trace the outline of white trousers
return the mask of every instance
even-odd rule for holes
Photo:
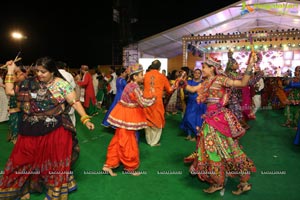
[[[253,103],[253,109],[252,110],[254,115],[261,106],[261,95],[255,95],[252,97]]]
[[[151,127],[147,127],[146,129],[145,127],[145,135],[147,143],[151,146],[157,145],[159,143],[161,136],[162,132],[162,128]]]

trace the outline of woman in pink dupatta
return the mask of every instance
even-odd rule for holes
[[[237,139],[245,133],[245,129],[241,125],[233,113],[225,107],[226,104],[230,95],[228,93],[230,87],[243,87],[247,85],[252,73],[252,66],[255,60],[256,56],[251,56],[248,66],[242,80],[233,80],[219,73],[217,69],[219,68],[220,64],[218,61],[212,58],[207,58],[203,65],[203,75],[206,79],[203,83],[196,86],[186,86],[186,90],[190,92],[198,92],[198,97],[197,102],[207,103],[207,110],[205,115],[203,116],[204,122],[199,132],[199,138],[197,142],[197,156],[190,168],[190,174],[197,175],[200,180],[210,183],[210,187],[202,191],[207,193],[213,193],[219,190],[223,189],[226,177],[240,177],[240,183],[237,190],[231,192],[234,194],[239,195],[247,191],[251,190],[251,186],[248,182],[251,173],[256,171],[253,161],[241,150]],[[257,55],[252,53],[251,55]]]

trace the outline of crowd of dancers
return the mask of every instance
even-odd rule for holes
[[[76,133],[76,123],[75,110],[80,117],[80,121],[91,131],[95,128],[90,119],[101,112],[105,111],[105,116],[100,125],[115,129],[115,133],[109,144],[102,170],[112,176],[118,176],[113,170],[123,164],[125,171],[134,176],[140,175],[138,170],[140,163],[138,142],[139,138],[139,130],[145,129],[145,138],[149,147],[155,148],[161,145],[161,137],[166,122],[165,118],[166,112],[176,114],[179,110],[183,113],[181,122],[177,126],[186,133],[186,140],[196,141],[195,151],[185,158],[183,162],[192,163],[188,172],[211,185],[203,192],[210,193],[222,190],[228,177],[240,177],[240,183],[232,193],[238,195],[251,190],[250,178],[252,173],[257,171],[254,163],[240,147],[239,140],[250,127],[246,121],[255,119],[255,114],[261,105],[261,94],[264,87],[263,74],[259,68],[260,58],[256,52],[250,52],[246,70],[243,74],[238,71],[239,65],[233,57],[233,52],[229,51],[227,69],[223,70],[219,60],[212,57],[207,57],[201,67],[197,67],[187,72],[185,67],[178,73],[174,72],[171,78],[160,72],[161,64],[159,60],[154,60],[145,73],[142,66],[138,64],[122,68],[117,71],[112,66],[108,75],[97,71],[94,75],[90,74],[88,65],[82,65],[78,74],[71,74],[65,70],[66,64],[62,62],[57,62],[51,58],[45,57],[38,59],[35,67],[26,68],[19,66],[13,61],[8,61],[0,83],[1,105],[8,105],[8,113],[0,115],[2,121],[8,121],[9,129],[9,135],[8,140],[15,144],[0,180],[0,199],[30,199],[30,193],[46,191],[45,199],[67,199],[69,192],[76,190],[77,186],[73,173],[53,173],[57,172],[70,172],[72,166],[78,158],[80,149]],[[277,95],[286,106],[286,112],[287,120],[284,126],[300,126],[298,105],[300,99],[298,90],[299,84],[299,66],[295,72],[295,79],[286,83],[288,90],[284,91],[284,97]]]

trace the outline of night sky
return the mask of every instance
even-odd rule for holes
[[[23,51],[21,55],[23,64],[31,65],[38,58],[44,56],[50,56],[57,60],[65,61],[71,67],[77,68],[82,64],[86,64],[90,66],[112,64],[112,44],[113,34],[118,34],[114,28],[112,18],[112,1],[98,1],[97,3],[87,0],[77,3],[74,1],[26,1],[1,1],[0,5],[1,9],[0,16],[0,63],[4,63],[8,60],[14,58],[20,49]],[[207,14],[237,1],[231,1],[209,0],[210,1],[196,0],[185,1],[155,0],[148,1],[140,0],[119,0],[122,2],[132,2],[128,8],[131,18],[135,18],[139,21],[130,25],[131,36],[131,40],[137,41]],[[10,34],[13,30],[20,30],[28,37],[20,42],[13,40]]]

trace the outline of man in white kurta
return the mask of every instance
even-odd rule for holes
[[[261,79],[256,83],[254,87],[255,87],[255,94],[252,98],[253,104],[253,106],[252,111],[254,115],[261,106],[261,93],[264,87],[264,82],[263,78],[259,78]]]
[[[71,73],[67,72],[64,68],[61,68],[64,66],[59,66],[57,67],[61,69],[58,69],[58,70],[63,77],[64,77],[66,81],[68,81],[75,91],[76,84],[74,80],[74,78]],[[76,119],[75,112],[74,108],[71,107],[71,108],[68,114],[69,114],[69,115],[74,126],[75,128],[76,126]]]

